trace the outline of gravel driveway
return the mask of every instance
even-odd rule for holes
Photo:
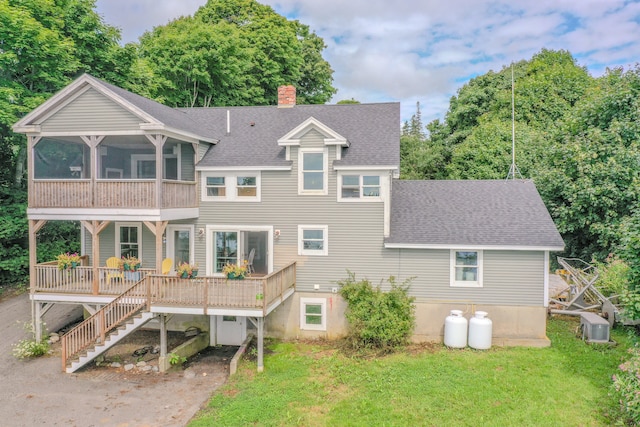
[[[228,360],[213,356],[205,356],[184,371],[161,373],[150,372],[134,374],[115,368],[83,369],[73,374],[62,373],[58,347],[54,355],[24,361],[13,358],[11,345],[28,336],[21,323],[30,321],[30,302],[26,294],[0,301],[0,426],[115,426],[122,427],[145,426],[184,426],[209,399],[211,394],[228,379]],[[44,317],[48,329],[54,331],[78,317],[78,310],[75,306],[59,304],[51,309]]]

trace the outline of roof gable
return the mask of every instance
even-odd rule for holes
[[[278,145],[283,146],[299,146],[302,137],[310,131],[315,130],[323,136],[325,145],[339,145],[347,148],[350,145],[346,138],[341,135],[329,127],[313,117],[310,117],[304,121],[278,140]]]
[[[218,142],[209,137],[206,127],[196,122],[183,112],[138,95],[98,79],[85,73],[28,114],[12,126],[15,132],[25,133],[41,131],[39,124],[74,101],[85,92],[91,89],[113,102],[121,108],[139,119],[139,129],[145,131],[156,131],[196,141]]]
[[[39,125],[53,116],[87,93],[91,89],[99,93],[117,104],[122,108],[137,117],[141,122],[152,123],[158,123],[153,117],[127,103],[123,102],[98,83],[98,80],[87,74],[84,74],[60,91],[55,94],[13,125],[14,132],[28,132],[39,131]]]

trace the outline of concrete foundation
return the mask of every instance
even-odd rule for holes
[[[475,304],[471,301],[455,301],[439,302],[419,300],[415,302],[416,326],[412,339],[415,342],[443,342],[445,320],[451,309],[462,310],[466,318],[470,319],[477,310],[486,311],[493,324],[492,346],[520,346],[543,347],[549,346],[550,342],[546,335],[546,327],[547,309],[542,306],[522,306]],[[345,336],[348,330],[348,325],[344,315],[347,305],[339,295],[331,293],[296,293],[266,318],[266,335],[283,339],[311,338],[336,339]],[[308,331],[300,328],[300,297],[326,298],[327,331]]]

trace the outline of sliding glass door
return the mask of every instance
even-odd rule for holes
[[[215,245],[214,246],[214,273],[221,273],[224,267],[227,263],[234,264],[238,264],[238,232],[234,231],[216,231],[214,234]]]
[[[224,267],[227,263],[234,264],[250,264],[252,272],[257,275],[268,275],[272,270],[272,258],[270,249],[272,245],[272,228],[265,226],[253,226],[237,227],[229,226],[207,226],[207,257],[208,261],[207,270],[208,274],[221,274]]]

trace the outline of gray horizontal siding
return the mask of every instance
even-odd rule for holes
[[[100,259],[98,265],[105,266],[107,258],[112,257],[116,255],[116,249],[115,245],[116,239],[116,228],[115,223],[110,223],[100,234]],[[142,227],[142,250],[141,259],[143,268],[155,268],[155,236],[143,223],[139,223]],[[90,233],[85,232],[85,246],[86,254],[91,256],[92,252],[92,237]]]
[[[298,147],[291,147],[292,171],[266,171],[262,172],[261,203],[217,202],[201,202],[200,217],[195,227],[204,227],[209,224],[228,225],[268,225],[281,231],[279,239],[274,241],[274,269],[278,268],[294,260],[298,262],[297,291],[312,292],[315,284],[320,285],[320,291],[327,291],[347,276],[347,270],[356,273],[358,278],[367,278],[375,285],[381,284],[384,289],[388,289],[387,278],[394,275],[399,283],[412,276],[411,294],[421,299],[437,301],[464,301],[477,304],[543,305],[544,252],[484,251],[484,288],[451,288],[450,283],[450,250],[385,249],[383,237],[383,203],[337,203],[336,175],[330,164],[335,157],[336,147],[329,148],[329,184],[327,196],[298,195]],[[328,225],[328,256],[298,256],[298,225]],[[305,147],[320,147],[324,144],[318,133],[310,132],[301,144]],[[205,266],[205,241],[196,239],[197,261]]]
[[[411,288],[411,295],[427,300],[463,301],[475,304],[487,304],[542,305],[544,298],[544,252],[530,251],[483,251],[483,288],[450,287],[450,250],[421,250],[395,249],[388,252],[395,252],[397,259],[397,276],[403,279],[414,275]]]
[[[43,132],[81,131],[94,131],[138,130],[141,119],[106,97],[93,89],[89,89],[46,120],[40,125]]]
[[[361,277],[379,268],[383,250],[383,206],[382,202],[362,203],[337,203],[336,175],[330,167],[336,155],[336,147],[329,147],[328,195],[298,195],[298,147],[291,147],[292,171],[262,171],[261,202],[201,202],[200,217],[196,227],[204,227],[208,224],[229,225],[268,225],[281,231],[280,239],[274,241],[274,270],[294,260],[298,261],[298,290],[312,290],[314,284],[320,284],[325,291],[335,285],[335,281],[347,277],[347,270],[356,272]],[[329,256],[298,256],[298,225],[328,225]],[[302,143],[304,147],[324,147],[323,141],[317,132],[309,132]],[[204,263],[204,242],[196,242],[199,262]]]
[[[178,146],[181,151],[181,180],[194,181],[195,179],[194,155],[193,146],[189,144],[179,144]]]

